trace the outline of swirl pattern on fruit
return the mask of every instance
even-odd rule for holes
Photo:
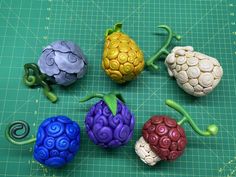
[[[163,160],[174,160],[182,154],[184,150],[187,143],[186,137],[183,128],[177,124],[175,120],[170,118],[166,116],[153,116],[146,122],[142,130],[142,133],[145,141],[149,144],[151,149]],[[150,131],[150,126],[154,126],[156,128],[152,130],[154,131]]]
[[[56,168],[61,167],[73,159],[73,158],[78,151],[80,146],[80,129],[79,125],[68,118],[64,116],[56,116],[58,117],[53,117],[49,118],[42,122],[42,123],[39,127],[37,135],[37,140],[35,144],[34,151],[34,158],[41,163],[47,166]]]
[[[119,31],[114,30],[112,33],[107,35],[105,39],[104,49],[102,61],[102,66],[106,73],[110,78],[118,83],[122,83],[133,80],[143,69],[144,67],[144,58],[143,53],[134,41],[127,35]]]
[[[85,121],[86,130],[89,136],[89,137],[94,143],[99,145],[105,148],[115,148],[125,144],[132,138],[135,120],[135,119],[133,115],[124,104],[119,100],[117,100],[118,106],[116,115],[113,115],[106,103],[102,100],[100,100],[100,101],[90,108],[90,110],[87,115]]]

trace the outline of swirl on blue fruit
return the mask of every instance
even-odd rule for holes
[[[64,124],[61,123],[57,121],[51,123],[46,127],[46,131],[48,135],[53,137],[57,137],[63,134],[64,130]]]
[[[75,139],[80,131],[79,127],[75,124],[67,124],[66,127],[66,135],[71,139]]]
[[[43,145],[44,143],[44,147],[46,147],[48,149],[53,149],[55,145],[55,139],[52,137],[49,137],[45,138]]]
[[[70,144],[70,139],[69,138],[65,136],[60,136],[62,137],[57,138],[56,143],[56,148],[61,151],[66,150],[69,148]]]
[[[69,118],[62,116],[57,116],[59,117],[54,117],[46,119],[39,127],[37,135],[37,139],[34,150],[34,155],[35,159],[41,163],[46,165],[46,166],[58,168],[64,165],[68,162],[73,159],[74,155],[78,152],[80,145],[80,130],[79,125],[75,122],[71,121]]]

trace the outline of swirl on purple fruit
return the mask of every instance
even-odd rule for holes
[[[102,101],[98,102],[95,106],[95,110],[94,111],[96,115],[101,115],[102,113],[103,108],[102,103]]]
[[[46,139],[45,137],[44,143],[44,147],[45,147],[50,150],[51,149],[53,149],[55,145],[55,139],[52,137],[47,137]]]
[[[68,117],[64,116],[59,116],[58,115],[57,120],[62,123],[67,123],[65,124],[69,123],[73,123],[72,122]]]
[[[52,157],[50,158],[45,161],[45,165],[49,166],[50,167],[58,168],[63,166],[66,162],[63,158],[57,157]]]
[[[112,114],[111,113],[111,112],[109,108],[107,107],[109,106],[105,106],[103,109],[103,115],[107,117]]]
[[[71,139],[75,139],[79,133],[80,129],[78,125],[74,124],[67,124],[66,127],[65,131],[66,129],[66,135]]]
[[[181,137],[178,141],[177,143],[178,145],[178,150],[183,151],[184,150],[187,143],[186,138]]]
[[[77,141],[76,140],[72,140],[74,141],[71,141],[69,149],[71,152],[74,152],[78,151],[79,146]]]
[[[66,150],[68,149],[70,145],[70,141],[69,138],[66,137],[66,136],[63,136],[59,137],[56,141],[56,148],[61,151]]]
[[[115,148],[121,146],[121,142],[118,140],[111,140],[113,141],[109,142],[108,146],[112,148]]]
[[[45,128],[48,135],[53,137],[57,137],[60,136],[63,132],[64,134],[64,124],[63,124],[59,122],[53,122],[49,124],[48,124],[46,128]]]
[[[125,124],[129,125],[131,117],[131,116],[128,109],[125,105],[122,105],[123,109],[122,107],[122,112],[121,113],[122,119]]]
[[[119,114],[115,115],[116,116],[110,115],[108,118],[109,125],[113,128],[113,129],[117,127],[117,125],[119,125],[120,124],[122,120],[122,116]]]
[[[42,146],[38,147],[37,150],[36,148],[34,153],[36,157],[36,159],[44,160],[48,158],[49,156],[49,154],[48,149]]]
[[[123,144],[127,144],[130,139],[132,138],[133,134],[133,130],[131,130],[129,135],[125,141],[124,140]]]
[[[180,134],[177,128],[172,128],[169,132],[168,134],[171,140],[176,142],[176,140],[177,142],[180,137]]]
[[[167,148],[166,149],[170,147],[171,143],[171,141],[168,136],[162,136],[159,141],[159,146],[163,148]]]
[[[93,125],[93,117],[89,116],[87,116],[85,120],[85,124],[89,126],[90,127],[94,126]]]
[[[135,125],[135,117],[132,115],[130,122],[130,129],[133,130]]]
[[[37,134],[36,140],[36,144],[39,145],[42,143],[43,143],[43,141],[45,137],[45,133],[43,128],[39,127]]]
[[[110,127],[102,127],[102,128],[98,130],[95,134],[95,136],[98,141],[98,142],[103,143],[107,143],[111,141],[113,137],[113,133]]]
[[[98,131],[103,127],[100,123],[96,123],[96,125],[95,123],[92,130],[95,135],[97,132]]]
[[[120,101],[118,101],[117,111],[119,114],[122,110],[122,105]]]
[[[102,125],[103,126],[107,126],[108,125],[108,121],[106,117],[102,115],[97,116],[97,114],[94,119],[94,123],[98,123]]]
[[[150,134],[149,133],[148,142],[150,145],[154,145],[154,146],[158,144],[159,137],[154,133]]]
[[[177,124],[175,120],[171,119],[172,118],[165,117],[164,120],[165,124],[170,127],[173,128],[171,127],[176,127]]]
[[[124,141],[127,139],[130,133],[130,129],[129,126],[121,124],[120,124],[115,128],[114,133],[114,135],[115,139],[116,139],[123,142]]]
[[[170,150],[174,151],[177,150],[178,146],[177,142],[172,142],[170,148]]]
[[[59,151],[55,149],[53,149],[48,153],[50,153],[50,157],[54,157],[59,156]]]
[[[156,130],[155,130],[157,134],[161,136],[167,134],[168,130],[167,126],[164,124],[159,124],[156,126]]]
[[[151,123],[155,125],[159,124],[163,122],[163,117],[161,116],[152,116],[151,119]]]
[[[180,156],[180,152],[178,151],[171,151],[168,157],[169,160],[174,160],[178,158]]]

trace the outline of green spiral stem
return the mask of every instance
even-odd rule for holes
[[[7,127],[5,131],[5,135],[8,141],[14,144],[19,145],[23,145],[33,143],[36,141],[36,138],[32,138],[27,140],[22,141],[18,141],[21,140],[28,136],[28,135],[30,131],[30,127],[28,123],[24,121],[15,121],[11,123],[7,126]],[[23,132],[21,132],[21,134],[16,133],[21,130],[23,130]]]
[[[41,85],[43,88],[43,92],[46,97],[53,103],[57,101],[57,96],[52,92],[50,87],[46,81],[46,77],[47,78],[45,74],[41,73],[38,67],[35,63],[28,63],[24,65],[24,69],[25,73],[23,78],[24,84],[30,87]]]
[[[167,99],[165,103],[170,107],[174,109],[179,112],[179,113],[183,115],[182,121],[181,119],[178,123],[180,125],[181,125],[185,122],[188,122],[192,128],[195,132],[202,136],[209,136],[216,135],[218,132],[218,127],[214,124],[209,125],[207,129],[204,131],[200,130],[198,126],[195,123],[191,117],[183,107],[177,103],[172,100]]]
[[[105,33],[105,37],[106,37],[111,34],[115,32],[121,32],[122,27],[122,23],[116,23],[113,28],[111,28],[107,29]]]
[[[107,94],[100,93],[96,93],[89,95],[79,101],[81,102],[85,102],[91,99],[96,98],[100,98],[104,100],[104,101],[107,105],[111,111],[113,115],[116,115],[117,111],[117,99],[118,99],[124,103],[125,103],[125,101],[121,94],[120,93],[115,91],[116,92],[112,92]]]
[[[162,28],[166,30],[168,33],[168,37],[165,42],[164,42],[162,47],[155,52],[157,53],[155,53],[150,57],[146,63],[146,65],[148,68],[152,68],[154,70],[158,70],[159,67],[155,64],[154,63],[163,55],[168,55],[169,53],[168,48],[170,44],[174,37],[177,40],[181,40],[181,36],[180,36],[173,32],[171,28],[169,26],[165,25],[161,25],[159,26],[158,27],[158,28]]]

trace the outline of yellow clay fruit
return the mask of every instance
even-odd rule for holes
[[[122,24],[116,24],[114,28],[115,29],[108,29],[106,32],[104,48],[103,56],[102,61],[102,67],[105,71],[108,76],[113,80],[118,83],[124,83],[132,80],[143,70],[145,62],[144,63],[144,58],[143,53],[134,41],[127,35],[122,32],[121,31]]]

